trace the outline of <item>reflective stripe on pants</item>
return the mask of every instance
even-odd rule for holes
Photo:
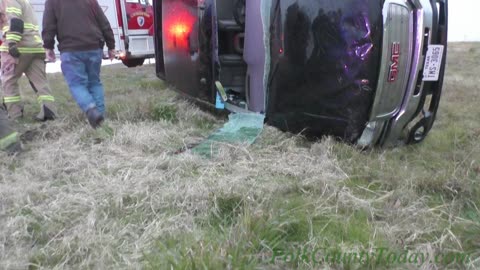
[[[18,133],[16,132],[14,132],[2,138],[0,138],[0,150],[3,150],[7,148],[18,141]]]
[[[1,52],[1,67],[2,73],[1,78],[4,95],[4,101],[9,115],[13,118],[20,115],[23,110],[23,105],[19,99],[20,95],[18,81],[24,73],[29,80],[33,89],[37,95],[37,99],[40,104],[40,112],[37,118],[43,118],[44,108],[48,108],[51,112],[56,113],[56,109],[54,105],[54,98],[49,87],[46,75],[44,58],[44,54],[39,53],[33,54],[23,53],[18,59],[5,52]]]

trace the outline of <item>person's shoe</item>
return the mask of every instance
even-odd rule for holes
[[[100,126],[104,119],[103,115],[94,107],[94,108],[89,109],[86,113],[88,120],[91,126],[95,129]]]

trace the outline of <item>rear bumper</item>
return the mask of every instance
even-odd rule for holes
[[[414,0],[410,1],[398,0],[387,0],[383,9],[384,21],[384,32],[382,60],[375,100],[371,111],[370,120],[358,143],[361,147],[382,146],[395,146],[401,144],[417,143],[423,141],[433,125],[438,108],[441,95],[446,62],[447,38],[448,0]],[[438,81],[424,81],[423,73],[428,50],[430,45],[442,45],[444,47]]]

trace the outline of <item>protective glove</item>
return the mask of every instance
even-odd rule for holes
[[[9,51],[8,51],[11,56],[15,58],[21,57],[19,56],[21,55],[19,51],[16,43],[9,43]]]

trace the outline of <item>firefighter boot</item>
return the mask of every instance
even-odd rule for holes
[[[40,105],[40,112],[35,116],[35,120],[43,122],[50,120],[54,120],[56,117],[55,98],[50,94],[50,90],[47,84],[41,79],[35,80],[35,84],[32,80],[29,81],[31,86],[34,91],[38,96],[37,100]],[[40,84],[40,89],[36,88],[36,84]]]
[[[43,122],[46,121],[50,120],[54,120],[56,117],[55,108],[53,102],[48,102],[51,103],[47,105],[46,103],[41,104],[40,112],[35,116],[35,120]]]

